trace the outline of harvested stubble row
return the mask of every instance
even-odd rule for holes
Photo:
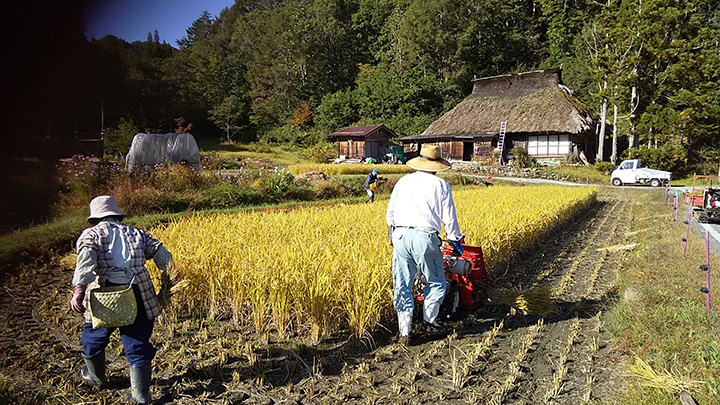
[[[371,204],[341,205],[281,211],[264,211],[192,216],[150,231],[173,252],[180,277],[189,280],[189,286],[174,296],[174,309],[191,313],[208,310],[211,316],[231,315],[238,321],[252,320],[257,332],[274,331],[281,335],[292,333],[309,334],[315,343],[332,331],[347,327],[359,338],[377,325],[383,314],[391,313],[391,248],[388,244],[385,217],[387,200]],[[543,187],[497,187],[461,190],[455,193],[455,201],[462,230],[468,244],[481,244],[489,269],[505,256],[534,242],[555,223],[589,203],[595,196],[595,191],[587,188]]]
[[[380,174],[400,174],[413,172],[415,170],[405,165],[364,164],[297,164],[295,165],[289,165],[288,170],[295,175],[307,172],[316,171],[320,171],[328,175],[339,175],[366,174],[377,168]]]

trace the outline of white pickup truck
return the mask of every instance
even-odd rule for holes
[[[672,176],[671,172],[664,171],[640,167],[640,161],[637,159],[633,159],[629,160],[625,160],[611,173],[611,183],[616,186],[621,186],[625,184],[644,183],[648,183],[653,187],[658,187],[669,182]]]

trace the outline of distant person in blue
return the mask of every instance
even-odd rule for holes
[[[368,195],[368,203],[374,202],[374,196],[375,192],[374,191],[376,187],[378,179],[378,173],[379,173],[378,169],[373,169],[373,171],[368,174],[365,181],[365,189]]]

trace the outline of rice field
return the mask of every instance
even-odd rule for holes
[[[288,166],[288,170],[294,175],[314,171],[320,171],[328,175],[341,175],[364,174],[368,174],[374,169],[378,169],[380,174],[402,174],[414,172],[415,170],[405,165],[395,164],[296,164]]]
[[[252,324],[258,333],[274,333],[281,336],[306,335],[315,343],[334,331],[347,327],[358,339],[366,336],[385,315],[392,314],[391,248],[388,244],[385,217],[387,200],[371,204],[340,205],[280,211],[263,211],[191,216],[150,231],[173,252],[179,277],[189,284],[174,297],[174,311],[194,313],[205,310],[210,317],[232,318],[242,324]],[[495,187],[461,189],[454,194],[461,230],[466,236],[466,243],[482,246],[489,269],[536,241],[553,225],[590,203],[595,197],[595,191],[589,188],[552,186],[532,187]]]

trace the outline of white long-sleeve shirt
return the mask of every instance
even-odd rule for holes
[[[425,229],[436,232],[441,232],[441,221],[445,225],[446,237],[450,240],[459,240],[461,236],[450,185],[443,179],[427,172],[418,171],[401,178],[396,184],[391,195],[386,215],[386,219],[389,226],[404,227],[412,227],[420,229]]]

